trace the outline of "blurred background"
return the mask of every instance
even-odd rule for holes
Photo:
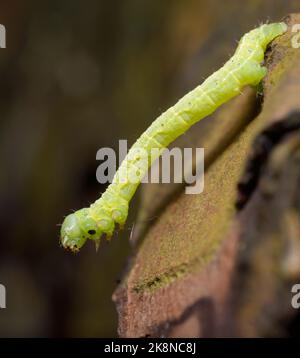
[[[59,246],[59,225],[65,215],[94,201],[106,187],[96,182],[96,151],[105,146],[118,149],[118,139],[127,139],[130,145],[157,116],[186,92],[198,84],[213,71],[219,68],[233,51],[240,36],[263,21],[276,21],[288,14],[300,10],[299,2],[286,0],[167,0],[163,1],[155,0],[64,0],[24,0],[0,1],[0,23],[6,27],[7,49],[0,49],[0,157],[2,168],[0,172],[0,222],[1,228],[0,251],[0,282],[7,288],[7,309],[0,309],[0,337],[111,337],[117,335],[117,315],[111,297],[131,252],[128,240],[139,206],[138,195],[131,205],[131,216],[123,233],[109,243],[103,243],[97,255],[92,244],[86,245],[78,255],[70,255]]]

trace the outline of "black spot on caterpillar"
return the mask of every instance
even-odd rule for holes
[[[141,136],[131,148],[114,177],[112,182],[100,198],[88,208],[84,208],[66,217],[61,228],[61,242],[64,247],[74,252],[78,251],[88,239],[95,240],[97,246],[102,235],[105,234],[108,238],[112,236],[116,224],[123,226],[127,219],[129,203],[148,168],[169,144],[189,129],[192,125],[214,112],[219,106],[240,94],[242,89],[247,85],[257,85],[266,74],[266,68],[261,66],[267,46],[272,40],[286,31],[288,26],[284,23],[274,23],[260,26],[243,36],[233,57],[219,70],[206,79],[203,83],[187,94],[173,106],[159,116]],[[150,152],[156,148],[156,155],[152,156],[145,166],[145,158],[141,153],[141,148],[150,158]],[[138,171],[140,180],[133,181],[129,178],[135,177]]]

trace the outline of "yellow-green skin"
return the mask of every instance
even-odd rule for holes
[[[78,251],[88,239],[94,240],[98,243],[103,233],[108,237],[112,236],[116,224],[123,226],[127,219],[129,203],[139,184],[126,179],[122,183],[119,178],[130,177],[130,172],[136,172],[138,167],[144,175],[152,163],[160,154],[150,156],[151,150],[155,148],[163,149],[185,132],[194,124],[212,113],[221,105],[239,94],[246,85],[256,86],[266,74],[266,68],[261,66],[266,48],[272,40],[286,31],[288,26],[284,23],[274,23],[260,26],[243,36],[234,55],[221,69],[214,73],[200,85],[186,95],[154,121],[151,125],[140,137],[131,148],[127,156],[116,173],[112,182],[100,198],[88,208],[82,209],[67,216],[62,224],[61,233],[61,242],[64,247],[74,252]],[[141,148],[149,154],[149,163],[147,167],[143,166],[137,148]]]

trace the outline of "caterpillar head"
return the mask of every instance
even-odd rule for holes
[[[69,250],[74,253],[79,251],[79,250],[85,243],[87,239],[83,231],[81,224],[82,220],[82,216],[84,216],[84,208],[78,212],[70,214],[66,217],[62,225],[60,235],[61,239],[61,243],[64,248]]]
[[[100,242],[100,238],[104,233],[108,239],[112,236],[114,230],[115,224],[112,218],[102,209],[98,210],[98,215],[101,219],[97,221],[91,216],[88,209],[85,208],[78,211],[67,216],[64,221],[61,228],[61,243],[64,248],[74,253],[78,252],[88,239],[90,239],[94,241],[96,245],[96,250],[98,249]]]

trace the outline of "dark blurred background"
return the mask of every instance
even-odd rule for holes
[[[106,188],[97,183],[95,175],[97,166],[96,153],[99,148],[106,146],[118,148],[118,139],[127,139],[131,145],[139,134],[165,109],[224,63],[235,47],[241,35],[264,20],[277,21],[290,12],[300,10],[299,1],[276,0],[227,0],[114,0],[110,1],[84,0],[22,0],[6,1],[0,0],[0,21],[7,29],[7,49],[0,49],[0,156],[2,168],[0,176],[1,233],[0,246],[0,283],[5,285],[7,290],[7,308],[0,310],[0,336],[104,337],[117,335],[117,317],[111,296],[130,253],[128,241],[139,203],[138,196],[131,205],[131,216],[124,231],[107,244],[103,243],[97,255],[91,242],[75,257],[59,248],[59,225],[65,215],[94,201]]]

